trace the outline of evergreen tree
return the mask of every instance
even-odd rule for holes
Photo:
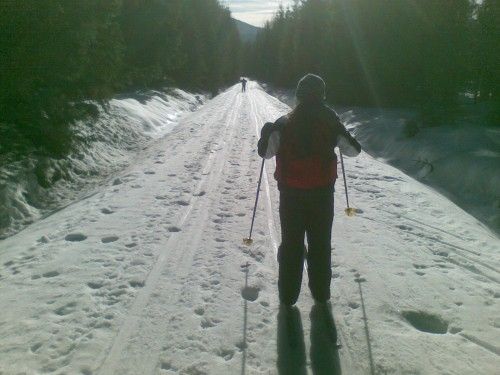
[[[240,42],[238,32],[228,9],[215,0],[46,0],[3,0],[0,4],[0,80],[2,87],[0,94],[0,121],[9,123],[34,142],[55,153],[64,153],[70,144],[69,122],[93,112],[86,100],[106,100],[121,90],[162,86],[167,84],[216,92],[221,86],[237,78],[240,59]]]
[[[494,100],[497,104],[500,100],[500,49],[499,45],[500,35],[500,0],[484,0],[478,11],[477,21],[478,25],[476,29],[477,34],[478,46],[477,50],[478,57],[476,61],[478,74],[476,79],[478,80],[478,89],[481,100]]]
[[[403,105],[418,103],[424,108],[449,106],[454,103],[460,91],[464,90],[467,80],[467,38],[469,34],[473,8],[468,0],[302,0],[287,10],[280,9],[259,35],[253,51],[254,74],[275,84],[292,86],[300,76],[307,72],[322,74],[329,83],[329,98],[337,102],[350,104]]]

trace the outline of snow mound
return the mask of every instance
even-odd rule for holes
[[[205,100],[204,96],[196,95],[177,89],[170,89],[164,92],[158,91],[139,92],[127,96],[117,97],[104,106],[96,103],[99,113],[97,120],[79,121],[72,125],[71,132],[73,139],[72,153],[63,158],[56,158],[48,156],[32,146],[22,142],[12,151],[0,154],[0,233],[0,239],[9,236],[47,214],[93,192],[96,186],[111,175],[129,165],[143,148],[153,141],[160,138],[171,131],[183,114],[196,110]],[[122,184],[120,179],[115,179],[114,185]]]
[[[415,116],[412,112],[400,110],[386,110],[355,108],[340,111],[341,118],[355,133],[357,138],[370,154],[402,170],[411,176],[431,186],[483,222],[496,232],[500,233],[500,155],[500,129],[462,124],[455,126],[443,126],[427,128],[421,128],[412,137],[406,136],[408,120]]]

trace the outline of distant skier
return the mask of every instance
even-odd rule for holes
[[[275,175],[280,193],[280,204],[279,208],[281,227],[282,241],[278,251],[279,271],[278,285],[280,302],[285,305],[294,305],[300,293],[304,258],[308,259],[309,287],[316,302],[322,303],[330,300],[331,264],[331,232],[333,220],[334,186],[337,176],[337,158],[334,149],[337,145],[345,156],[357,156],[361,151],[361,146],[347,131],[335,112],[324,104],[326,84],[321,77],[309,73],[299,81],[296,91],[296,96],[299,103],[294,110],[279,119],[274,123],[266,123],[261,131],[261,137],[258,142],[258,154],[267,159],[276,156],[276,168]],[[307,233],[308,250],[304,247],[304,240]]]
[[[240,83],[241,81],[242,87],[242,92],[246,92],[246,88],[247,80],[245,78],[241,78]]]

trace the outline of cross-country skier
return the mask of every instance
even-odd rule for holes
[[[246,92],[246,88],[247,80],[245,78],[241,78],[240,83],[241,81],[242,87],[242,92]]]
[[[298,104],[294,110],[272,123],[266,123],[262,129],[258,145],[258,155],[267,159],[276,156],[276,168],[275,175],[280,193],[279,211],[280,215],[282,240],[278,253],[279,269],[278,285],[280,302],[291,307],[297,301],[300,291],[304,259],[308,259],[309,287],[316,302],[323,303],[330,299],[331,264],[331,232],[333,219],[334,187],[337,176],[337,158],[334,149],[337,145],[345,156],[357,156],[361,150],[361,146],[348,132],[335,112],[324,104],[326,84],[321,77],[309,73],[298,82],[296,93]],[[307,251],[304,245],[304,236],[307,235]]]

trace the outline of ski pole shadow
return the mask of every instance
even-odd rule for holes
[[[370,368],[370,374],[375,375],[375,369],[372,351],[370,334],[368,324],[368,320],[366,312],[363,294],[362,287],[362,283],[367,281],[365,278],[357,276],[355,280],[358,284],[361,302],[363,317],[365,333],[367,344],[369,360]]]
[[[241,351],[242,349],[242,358],[241,375],[245,375],[246,371],[246,363],[247,351],[246,353],[247,345],[247,320],[248,322],[247,314],[248,308],[247,303],[248,303],[246,299],[244,299],[243,316],[243,337]],[[242,270],[245,274],[245,290],[248,286],[249,263],[247,262],[246,264],[241,266]]]
[[[278,355],[277,364],[278,374],[283,375],[307,375],[305,345],[304,340],[302,323],[299,309],[296,306],[288,307],[281,304],[278,315],[278,322],[277,345]]]
[[[321,306],[315,303],[312,308],[310,313],[311,327],[310,336],[311,342],[310,355],[312,371],[314,375],[341,375],[341,369],[337,343],[337,330],[331,310],[331,304]]]

